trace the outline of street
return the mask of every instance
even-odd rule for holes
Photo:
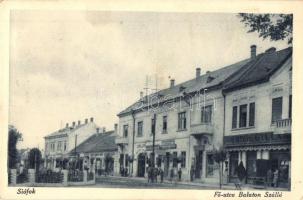
[[[109,176],[105,177],[104,176],[96,178],[96,183],[95,185],[85,186],[80,186],[83,187],[87,187],[114,188],[126,188],[139,189],[153,188],[174,189],[212,189],[209,187],[197,185],[193,185],[178,183],[171,183],[166,181],[163,183],[149,183],[148,184],[147,179],[142,178],[138,178],[118,177]]]

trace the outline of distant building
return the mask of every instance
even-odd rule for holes
[[[98,127],[94,122],[94,118],[90,118],[90,120],[86,119],[82,124],[80,120],[76,125],[76,122],[73,122],[72,125],[66,124],[65,128],[59,130],[44,137],[45,141],[45,167],[53,169],[63,167],[65,167],[68,161],[68,153],[73,149],[95,133]]]
[[[247,183],[254,184],[260,182],[260,178],[266,179],[268,170],[279,170],[278,186],[283,187],[288,187],[290,183],[291,147],[292,90],[292,48],[288,48],[278,51],[274,48],[270,48],[265,52],[255,56],[251,63],[241,70],[234,76],[225,83],[223,93],[226,97],[225,126],[224,147],[229,153],[226,169],[230,182],[236,181],[237,177],[237,167],[241,161],[247,171]]]
[[[92,135],[87,139],[72,150],[70,151],[69,156],[72,158],[70,163],[73,163],[73,161],[77,161],[79,163],[78,166],[81,170],[87,170],[96,172],[97,175],[101,175],[105,174],[112,175],[119,173],[118,166],[119,168],[118,161],[119,157],[118,156],[118,148],[115,143],[115,139],[117,134],[117,129],[114,131],[106,131],[104,127],[101,131],[99,129]],[[115,129],[117,126],[115,124]]]

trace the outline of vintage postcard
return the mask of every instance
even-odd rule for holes
[[[128,1],[124,2],[104,1],[98,2],[70,1],[2,1],[0,5],[1,11],[1,100],[1,180],[0,199],[226,199],[303,199],[302,138],[299,125],[302,114],[302,66],[301,53],[303,9],[303,3],[299,1],[256,1],[212,2],[142,2]]]

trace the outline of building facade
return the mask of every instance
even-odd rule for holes
[[[289,187],[290,181],[291,149],[291,127],[292,97],[292,49],[288,48],[277,52],[274,47],[270,49],[254,58],[254,62],[243,69],[237,75],[226,82],[223,90],[226,100],[225,132],[224,137],[224,146],[228,153],[228,160],[225,166],[225,172],[230,182],[236,181],[237,177],[237,167],[241,162],[246,169],[247,175],[245,182],[249,184],[257,184],[260,179],[264,181],[268,178],[269,169],[273,172],[278,170],[278,187]]]
[[[242,61],[215,71],[210,72],[200,75],[201,69],[197,67],[195,78],[186,82],[175,85],[173,80],[171,80],[170,87],[150,95],[144,97],[141,95],[138,101],[118,114],[119,118],[119,129],[116,143],[119,147],[120,160],[120,168],[127,168],[132,176],[137,176],[142,177],[146,176],[148,166],[154,165],[163,169],[165,178],[169,178],[172,169],[176,175],[177,170],[182,169],[182,180],[188,180],[193,179],[200,182],[219,182],[219,166],[214,160],[213,155],[213,151],[223,146],[223,125],[224,119],[222,113],[224,108],[224,104],[222,92],[223,82],[250,61],[250,58]],[[151,153],[155,151],[155,156]]]
[[[115,123],[115,131],[105,131],[105,129],[97,132],[80,144],[69,153],[70,157],[72,158],[70,164],[78,162],[78,168],[82,170],[86,170],[90,171],[95,172],[96,175],[118,175],[119,171],[118,164],[119,155],[118,154],[118,148],[115,143],[115,139],[117,134],[117,126]]]
[[[67,123],[65,128],[59,130],[44,137],[45,141],[45,167],[52,169],[60,168],[62,167],[64,168],[68,162],[69,152],[81,143],[92,135],[95,134],[98,127],[94,122],[93,118],[90,118],[90,120],[86,119],[81,125],[81,121],[75,122],[73,122],[71,126]]]

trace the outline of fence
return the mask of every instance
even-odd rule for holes
[[[37,172],[33,169],[24,170],[21,174],[17,175],[17,170],[15,169],[11,169],[8,173],[9,177],[8,179],[9,185],[16,185],[21,184],[19,185],[34,186],[56,186],[60,187],[70,185],[84,185],[95,184],[95,176],[94,172],[90,172],[77,170],[60,170],[59,172],[55,172],[51,170],[42,170]]]
[[[61,183],[63,182],[64,174],[61,172],[54,172],[50,170],[46,170],[48,171],[41,172],[37,172],[36,175],[36,183]]]

